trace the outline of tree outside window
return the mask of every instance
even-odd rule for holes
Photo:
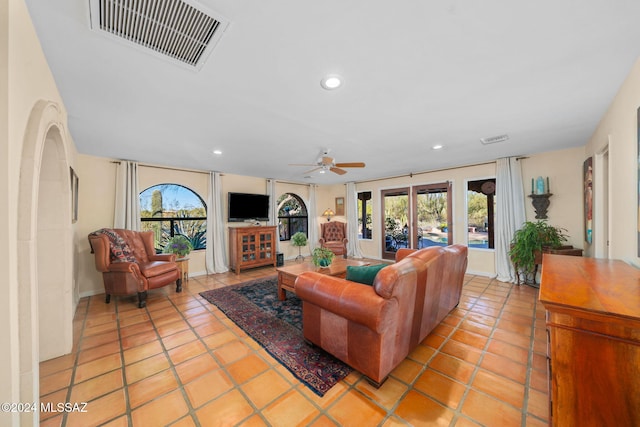
[[[293,235],[298,232],[303,232],[308,238],[308,214],[306,206],[300,197],[292,193],[285,193],[277,199],[279,239],[281,241],[289,241]]]
[[[161,252],[168,239],[176,235],[184,235],[190,242],[195,250],[206,249],[206,205],[199,195],[188,188],[177,184],[167,183],[150,187],[140,193],[141,225],[143,231],[153,231],[155,248],[157,252]]]

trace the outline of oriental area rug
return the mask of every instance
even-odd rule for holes
[[[353,369],[320,348],[311,345],[304,341],[302,330],[302,301],[294,295],[288,292],[286,301],[279,301],[277,295],[277,277],[272,277],[199,293],[203,298],[215,305],[294,375],[319,396],[323,396],[330,388],[349,374]]]

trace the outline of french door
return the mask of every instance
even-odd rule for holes
[[[386,259],[394,259],[398,248],[413,248],[418,249],[430,246],[445,246],[452,242],[453,232],[451,218],[452,194],[450,182],[381,190],[382,210],[382,225],[384,232],[384,239],[382,243],[382,257]]]

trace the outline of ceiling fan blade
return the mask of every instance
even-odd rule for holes
[[[307,163],[303,164],[288,164],[288,166],[317,166],[317,164],[314,164]]]
[[[310,174],[319,170],[323,169],[323,167],[317,167],[315,168],[310,170],[303,173],[303,175]]]
[[[365,167],[365,163],[361,162],[350,162],[348,163],[336,163],[335,166],[337,167],[341,167],[360,168]]]
[[[341,175],[343,175],[347,173],[348,172],[344,170],[337,167],[331,167],[330,170],[335,173]]]

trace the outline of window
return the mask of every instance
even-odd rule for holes
[[[359,226],[358,234],[359,239],[372,239],[372,205],[371,201],[372,197],[372,192],[359,192],[357,196],[358,196],[358,228]]]
[[[292,193],[285,193],[277,199],[279,238],[280,241],[287,241],[291,239],[291,236],[297,232],[303,232],[308,238],[308,215],[306,206],[300,197]]]
[[[468,182],[467,197],[467,203],[468,217],[467,221],[468,227],[468,246],[471,248],[477,248],[494,249],[495,205],[495,177],[489,179],[477,180]]]
[[[181,185],[168,183],[153,186],[140,193],[141,225],[142,231],[153,231],[156,251],[161,252],[168,239],[175,235],[181,234],[188,238],[195,250],[206,249],[206,206],[203,200],[193,191]]]

